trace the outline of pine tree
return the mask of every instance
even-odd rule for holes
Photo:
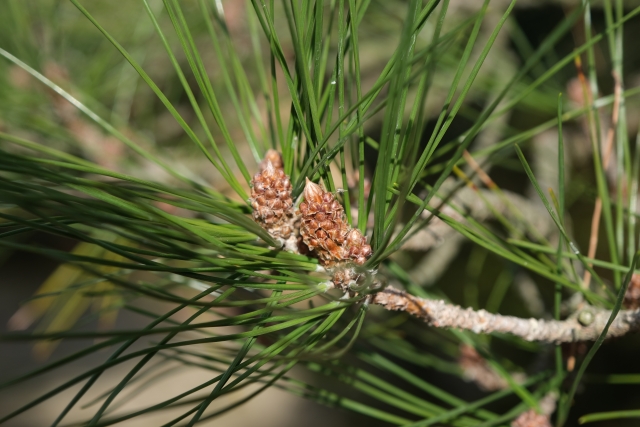
[[[441,0],[376,2],[348,0],[261,2],[163,0],[135,2],[26,2],[8,0],[0,19],[0,257],[9,269],[16,259],[53,260],[56,264],[29,300],[17,307],[0,339],[3,353],[10,354],[26,341],[41,364],[27,374],[9,366],[0,377],[0,400],[29,383],[33,387],[18,405],[0,405],[0,423],[19,423],[41,415],[37,405],[55,398],[65,403],[44,421],[49,425],[107,426],[125,422],[189,426],[209,422],[275,387],[381,425],[562,426],[608,419],[623,422],[639,415],[620,384],[634,384],[634,335],[640,324],[636,213],[640,151],[631,136],[638,107],[637,70],[622,67],[638,59],[628,32],[636,27],[640,8],[621,1],[565,6],[560,21],[550,32],[535,24],[539,43],[529,36],[526,15],[539,9],[517,9],[516,1],[469,3]],[[41,389],[43,375],[77,367],[60,384]],[[605,382],[615,391],[592,406],[595,384]],[[196,371],[197,379],[185,389],[177,379]],[[157,402],[136,404],[153,391],[162,396]],[[84,339],[82,351],[68,343]],[[154,384],[178,369],[161,387]]]

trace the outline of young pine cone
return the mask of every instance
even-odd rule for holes
[[[260,162],[260,171],[264,171],[267,167],[268,162],[271,162],[274,168],[279,169],[283,169],[284,167],[282,158],[281,154],[277,151],[272,149],[268,149],[265,155],[264,159]]]
[[[253,209],[253,219],[274,237],[286,239],[292,235],[293,202],[291,196],[291,181],[282,168],[282,160],[279,153],[273,150],[269,150],[261,164],[261,171],[254,176],[251,182],[251,195],[250,202]]]
[[[538,414],[532,409],[519,415],[511,424],[512,427],[552,427],[550,420],[548,415]]]
[[[331,193],[324,191],[319,185],[312,182],[307,178],[304,193],[305,201],[300,204],[301,223],[300,231],[303,241],[312,252],[316,254],[322,265],[331,267],[341,262],[350,261],[361,266],[371,254],[371,247],[366,243],[366,239],[358,229],[350,229],[345,219],[344,209]]]
[[[640,275],[634,273],[629,284],[625,295],[623,303],[626,309],[635,309],[640,308]]]

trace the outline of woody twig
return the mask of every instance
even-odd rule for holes
[[[557,320],[529,319],[490,313],[485,310],[476,310],[465,308],[439,300],[422,299],[390,286],[373,295],[372,303],[394,311],[403,311],[424,321],[431,326],[441,328],[453,328],[471,331],[478,334],[503,333],[514,335],[528,341],[555,343],[587,341],[595,341],[603,330],[611,314],[610,310],[603,310],[590,307],[565,320]],[[608,330],[607,338],[618,337],[640,330],[640,309],[620,311]]]

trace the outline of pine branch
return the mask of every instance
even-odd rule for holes
[[[528,341],[555,343],[589,341],[593,341],[598,338],[611,316],[611,311],[591,307],[584,309],[565,320],[526,319],[490,313],[485,310],[474,310],[447,303],[442,300],[430,300],[414,296],[404,291],[389,286],[374,294],[371,302],[393,311],[404,311],[423,320],[431,326],[442,328],[456,328],[486,334],[495,332],[511,334]],[[304,216],[309,216],[306,220],[314,223],[311,234],[306,228],[300,230],[305,235],[304,242],[312,251],[320,243],[311,243],[311,239],[322,234],[323,238],[331,240],[334,250],[323,248],[320,259],[332,276],[332,287],[340,288],[350,294],[354,294],[353,284],[357,287],[364,275],[355,271],[348,255],[339,255],[342,248],[329,237],[328,230],[339,237],[338,243],[348,240],[346,235],[355,230],[349,231],[347,226],[339,227],[332,224],[323,225],[326,214],[322,213],[322,218],[316,218],[318,208],[309,214],[307,204],[319,205],[327,197],[326,203],[331,202],[338,214],[340,221],[344,215],[340,205],[334,200],[332,195],[308,179],[305,188],[305,202],[300,206]],[[608,330],[606,338],[622,336],[640,329],[640,309],[621,311]],[[358,242],[368,248],[363,237],[358,233]],[[284,247],[299,254],[299,247]],[[364,255],[358,264],[363,264],[366,259]],[[370,271],[367,275],[376,276],[375,272]],[[289,179],[282,173],[281,179]],[[294,230],[297,224],[291,224]]]
[[[587,341],[594,341],[603,330],[611,314],[611,310],[603,310],[592,307],[583,310],[576,315],[562,321],[529,318],[529,319],[490,313],[485,310],[474,310],[447,303],[441,300],[430,300],[414,296],[404,291],[389,286],[374,295],[372,302],[388,310],[403,311],[423,320],[430,326],[441,328],[454,328],[487,334],[495,332],[511,334],[528,341],[555,343]],[[607,333],[607,338],[618,337],[640,330],[640,309],[620,311]]]

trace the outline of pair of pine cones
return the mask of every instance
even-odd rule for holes
[[[366,239],[358,229],[351,228],[346,221],[344,210],[333,194],[325,191],[318,185],[307,179],[304,191],[304,201],[300,204],[298,212],[294,213],[290,178],[284,173],[281,155],[274,150],[269,150],[261,164],[261,171],[254,176],[251,182],[252,186],[250,203],[253,209],[253,219],[275,237],[286,240],[296,235],[298,229],[301,240],[311,254],[315,255],[324,267],[334,267],[350,263],[362,266],[372,254],[371,246],[366,243]]]

